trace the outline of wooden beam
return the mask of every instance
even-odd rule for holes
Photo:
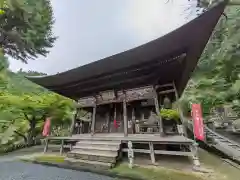
[[[193,153],[191,152],[176,151],[172,151],[160,150],[154,150],[155,154],[171,155],[182,156],[187,156],[192,157]]]
[[[167,83],[169,84],[157,85],[156,84],[156,88],[166,87],[170,86],[174,86],[173,85],[172,83]]]
[[[123,75],[127,76],[126,78],[128,79],[134,76],[138,76],[154,69],[154,70],[158,70],[158,66],[160,66],[166,63],[166,62],[160,60],[156,61],[155,62],[138,65],[133,68],[131,67],[126,69],[126,68],[118,72],[103,74],[87,79],[77,82],[72,82],[68,84],[66,84],[64,88],[60,86],[61,87],[55,88],[58,89],[76,89],[76,88],[80,83],[82,87],[86,87],[89,84],[95,84],[98,82],[103,82],[103,80],[108,81],[111,79],[118,77],[120,77],[120,79]],[[169,58],[172,59],[174,58]],[[49,88],[51,88],[50,86]]]
[[[158,94],[165,94],[173,92],[175,92],[175,90],[173,89],[169,89],[171,90],[159,91]]]
[[[91,131],[91,135],[94,135],[95,131],[95,127],[96,115],[96,104],[93,108],[92,118]]]
[[[150,152],[150,150],[146,149],[133,149],[134,152],[143,153],[149,154]],[[124,152],[128,152],[128,148],[122,148],[123,153]]]
[[[127,113],[126,98],[126,93],[125,96],[123,100],[123,112],[124,126],[124,136],[128,136],[128,126],[127,117]]]
[[[159,150],[154,150],[154,153],[157,154],[167,155],[180,156],[187,156],[192,157],[193,155],[193,153],[191,152],[175,151]],[[150,150],[146,149],[133,149],[134,152],[141,153],[150,154],[151,152]],[[123,147],[122,152],[128,152],[128,148],[124,148]]]
[[[97,84],[89,86],[82,87],[76,87],[74,90],[79,92],[79,95],[82,94],[80,95],[84,96],[83,94],[89,91],[102,91],[111,89],[116,86],[117,86],[120,90],[121,86],[128,84],[127,85],[129,84],[129,87],[133,86],[134,87],[132,84],[135,84],[140,82],[144,80],[150,82],[153,78],[154,80],[156,75],[157,77],[157,72],[153,71],[152,73],[148,73],[131,78],[126,78],[122,80],[109,83],[107,83],[107,85],[104,83],[102,83],[98,85]],[[61,93],[67,93],[69,92],[73,90],[71,89],[61,89]],[[76,94],[77,96],[78,94],[78,93]]]

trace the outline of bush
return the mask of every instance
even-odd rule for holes
[[[179,121],[179,116],[180,118],[178,111],[173,109],[161,109],[160,113],[161,117],[167,120],[173,120],[171,119],[178,121]]]
[[[4,146],[0,148],[0,154],[12,152],[17,150],[33,146],[34,145],[30,145],[23,143],[18,143],[20,144],[15,144]],[[37,140],[36,145],[40,145],[40,141],[38,141]]]

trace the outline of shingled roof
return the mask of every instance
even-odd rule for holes
[[[181,95],[189,79],[191,74],[194,70],[211,34],[226,6],[226,2],[224,1],[181,27],[162,37],[140,46],[129,50],[91,63],[59,74],[41,77],[26,77],[31,81],[59,94],[73,99],[77,99],[84,96],[94,95],[97,92],[110,89],[123,89],[155,84],[165,84],[175,82],[178,93]]]

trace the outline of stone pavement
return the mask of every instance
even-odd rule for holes
[[[14,161],[9,162],[5,161],[6,162],[0,162],[0,180],[113,180],[113,178],[108,177],[91,173],[86,172],[82,172],[70,170],[62,169],[54,167],[49,167],[41,165],[22,162]]]
[[[41,165],[18,161],[20,157],[23,158],[28,157],[26,158],[31,158],[31,156],[35,156],[37,154],[41,154],[43,150],[43,146],[35,146],[37,147],[33,147],[20,150],[1,156],[0,157],[0,180],[113,180],[113,178],[108,177],[95,174],[86,172],[75,171],[71,170],[62,169],[54,167],[50,167]]]

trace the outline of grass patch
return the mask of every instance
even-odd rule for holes
[[[207,152],[208,151],[202,150],[200,148],[199,153],[199,157],[201,161],[201,163],[213,169],[214,170],[217,177],[216,179],[219,180],[239,180],[240,170],[221,160],[221,158],[217,156]]]
[[[129,169],[127,164],[121,164],[115,168],[110,170],[112,172],[116,173],[120,175],[142,179],[155,180],[204,180],[203,178],[194,174],[190,172],[183,172],[175,170],[172,170],[164,168],[157,167],[155,168],[134,167],[133,169]]]
[[[137,167],[137,166],[132,169],[129,169],[128,164],[124,163],[122,163],[114,168],[106,171],[107,172],[118,175],[126,177],[131,177],[135,179],[159,180],[205,180],[201,177],[196,175],[196,174],[189,172],[185,172],[163,168],[158,167],[154,168]],[[57,164],[64,163],[64,156],[54,155],[38,155],[33,158],[33,159],[28,161],[37,161],[37,162]]]
[[[112,169],[108,170],[104,170],[104,172],[118,175],[126,177],[132,177],[136,179],[159,180],[214,180],[239,180],[240,170],[224,162],[217,156],[211,154],[206,151],[200,149],[199,152],[200,159],[203,166],[214,170],[214,174],[201,174],[184,171],[174,170],[162,167],[156,167],[151,168],[145,167],[134,167],[133,169],[129,169],[127,163],[123,163],[116,167]],[[60,156],[59,153],[53,154],[48,154],[37,153],[31,154],[19,158],[24,161],[33,162],[35,161],[41,163],[64,164],[64,156]],[[29,153],[29,151],[34,151],[31,149],[27,149]]]
[[[64,158],[65,158],[64,156],[50,155],[39,155],[40,156],[36,156],[34,159],[35,161],[40,162],[57,163],[64,163]]]

